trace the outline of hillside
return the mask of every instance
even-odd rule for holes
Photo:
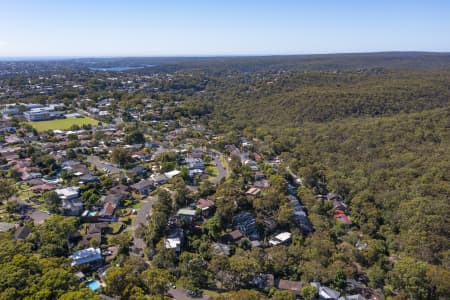
[[[206,86],[206,91],[186,102],[187,110],[206,120],[210,127],[225,134],[229,142],[242,135],[255,142],[255,150],[265,157],[280,155],[294,173],[302,177],[305,185],[297,192],[308,210],[316,230],[311,240],[306,239],[306,248],[317,250],[325,245],[314,244],[315,237],[329,241],[330,233],[332,242],[327,246],[333,258],[322,264],[314,276],[309,273],[313,265],[326,257],[299,254],[301,279],[330,278],[337,265],[348,273],[360,271],[368,277],[372,287],[389,287],[401,295],[414,288],[417,298],[434,297],[429,289],[448,290],[450,260],[449,251],[450,179],[448,175],[450,156],[449,70],[425,70],[417,71],[372,69],[361,72],[291,72],[227,78],[214,83],[217,89]],[[350,233],[325,221],[333,218],[333,203],[317,201],[317,195],[325,195],[330,192],[337,193],[343,197],[355,227]],[[342,261],[338,258],[342,250],[359,239],[368,241],[374,247],[372,257],[361,258],[355,252]],[[405,285],[405,280],[421,280],[415,284]]]
[[[305,121],[321,122],[350,117],[392,115],[399,113],[417,112],[440,107],[445,107],[449,104],[450,90],[449,86],[450,72],[446,71],[390,71],[377,69],[364,72],[353,72],[332,73],[328,72],[288,73],[269,73],[258,76],[238,76],[230,78],[219,78],[207,85],[205,92],[192,99],[194,106],[214,105],[221,115],[217,117],[223,125],[230,123],[241,128],[263,124],[273,126],[294,127],[299,126]]]

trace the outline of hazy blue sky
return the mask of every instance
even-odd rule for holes
[[[0,56],[105,56],[128,55],[195,55],[286,54],[385,51],[450,51],[450,0],[307,0],[286,1],[242,0],[205,1],[187,0],[183,1],[169,0],[158,1],[130,0],[0,0]]]

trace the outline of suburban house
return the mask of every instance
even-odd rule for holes
[[[339,200],[334,200],[333,205],[333,206],[335,210],[339,210],[346,211],[348,207],[343,201]]]
[[[103,235],[108,227],[108,223],[87,223],[85,229],[84,235],[82,235],[81,246],[84,247],[90,247],[93,239],[95,239],[99,244],[103,241],[102,240]]]
[[[173,171],[165,172],[164,175],[169,179],[171,179],[176,176],[180,174],[182,172],[178,170],[171,170]]]
[[[32,228],[31,228],[27,226],[21,226],[17,228],[14,234],[14,240],[23,240],[27,238],[32,231]]]
[[[312,282],[311,285],[312,286],[316,287],[318,291],[319,299],[339,299],[340,293],[340,292],[327,287],[320,284],[320,282]]]
[[[203,155],[203,151],[201,149],[197,148],[195,150],[194,148],[191,154],[190,153],[191,158],[196,159],[202,159]]]
[[[259,289],[269,288],[273,288],[274,286],[275,281],[274,279],[274,275],[269,273],[260,273],[255,276],[255,278],[250,282],[250,286],[251,285],[258,288]]]
[[[109,202],[107,202],[104,206],[102,210],[100,212],[98,218],[102,221],[110,221],[115,218],[115,211],[117,207],[117,205],[113,203]]]
[[[53,190],[57,187],[53,184],[49,184],[45,183],[45,184],[36,185],[31,187],[30,190],[34,193],[41,193]]]
[[[176,214],[176,216],[180,219],[189,222],[193,222],[197,216],[197,212],[195,209],[187,208],[182,208],[181,210],[180,208]]]
[[[125,197],[129,195],[129,187],[122,184],[118,184],[110,189],[109,192],[111,193],[123,195]]]
[[[109,202],[114,204],[117,206],[130,195],[129,189],[130,188],[124,185],[120,184],[119,184],[110,189],[107,195],[103,197],[102,202],[105,204]]]
[[[72,186],[72,187],[57,189],[55,191],[61,200],[70,200],[78,198],[79,194],[79,187]]]
[[[291,233],[289,232],[283,232],[278,234],[269,240],[269,244],[272,246],[280,245],[281,244],[285,245],[290,242],[291,238]]]
[[[71,255],[70,257],[72,260],[71,266],[80,266],[90,264],[95,264],[99,263],[103,261],[103,257],[102,257],[100,248],[88,248],[76,252]]]
[[[303,207],[297,197],[296,197],[292,195],[288,195],[288,199],[290,200],[294,211],[293,216],[295,222],[301,229],[303,233],[303,234],[307,235],[313,232],[315,230],[314,229]]]
[[[255,181],[253,185],[256,188],[262,189],[263,188],[268,188],[270,185],[269,181],[266,179],[262,179]]]
[[[68,215],[80,215],[83,209],[83,204],[81,200],[80,198],[79,200],[79,187],[71,186],[73,187],[69,187],[58,189],[55,190],[55,191],[61,200],[62,202],[61,206],[64,213]]]
[[[339,300],[367,300],[367,298],[366,298],[360,294],[354,294],[356,295],[342,296],[337,299]]]
[[[348,226],[352,225],[352,223],[351,221],[345,213],[344,211],[340,210],[336,210],[335,213],[335,219],[340,222]]]
[[[261,190],[259,188],[253,187],[249,189],[246,193],[247,196],[252,197],[256,197],[260,194]]]
[[[326,197],[327,200],[331,200],[342,201],[343,199],[341,195],[330,192],[330,193],[327,194]]]
[[[171,238],[167,237],[165,241],[165,245],[166,249],[173,249],[177,252],[180,252],[181,250],[181,241],[179,237],[175,237]]]
[[[197,209],[200,209],[203,217],[208,217],[214,214],[215,206],[216,208],[215,203],[214,201],[210,199],[200,198],[197,202]]]
[[[152,190],[154,186],[154,181],[150,179],[144,179],[132,185],[131,186],[132,190],[133,190],[137,192],[142,195],[148,195]]]
[[[314,230],[313,226],[304,210],[295,210],[294,213],[294,220],[296,223],[301,229],[303,233],[307,235],[313,232]]]
[[[64,214],[71,216],[76,216],[81,214],[83,210],[83,204],[81,199],[77,198],[76,199],[70,200],[62,200],[61,208]]]
[[[266,178],[264,174],[265,173],[263,173],[259,171],[257,172],[255,172],[254,179],[255,181],[262,180]]]
[[[147,171],[143,167],[139,166],[137,166],[131,169],[126,172],[128,178],[133,178],[133,176],[143,176],[145,175]]]
[[[278,223],[274,218],[270,217],[269,218],[265,218],[262,222],[262,224],[266,233],[270,233],[274,232],[277,228],[279,224]]]
[[[236,243],[245,236],[239,230],[235,230],[231,232],[227,234],[226,234],[221,238],[224,243]]]
[[[204,161],[200,158],[186,158],[185,160],[188,170],[192,170],[196,169],[203,170],[205,169],[205,165]]]
[[[79,184],[85,184],[99,181],[99,178],[97,176],[89,175],[91,174],[87,174],[80,176],[78,179]]]
[[[251,213],[247,212],[241,212],[233,218],[233,224],[235,224],[235,227],[246,236],[252,240],[259,240],[259,236],[258,229],[256,223],[256,219]]]
[[[278,288],[282,290],[288,290],[292,292],[295,296],[299,296],[301,295],[301,291],[306,285],[306,284],[299,281],[283,280],[282,278],[278,283]]]
[[[123,199],[124,200],[127,197],[121,194],[110,193],[105,196],[102,197],[102,203],[104,204],[108,203],[112,203],[116,205],[119,205]]]
[[[175,226],[170,227],[167,232],[167,237],[165,240],[165,245],[166,249],[174,249],[177,253],[181,252],[182,244],[184,237],[184,233],[182,229]]]
[[[230,248],[228,245],[220,243],[215,243],[211,245],[213,252],[216,255],[223,255],[230,256],[231,254]]]
[[[168,182],[168,180],[167,176],[163,174],[158,174],[160,175],[155,175],[151,176],[151,178],[153,181],[155,185],[155,186],[159,186],[164,184]]]

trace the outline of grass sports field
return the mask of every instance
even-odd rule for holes
[[[85,124],[97,125],[98,121],[88,117],[84,117],[82,118],[71,118],[43,121],[29,122],[29,124],[35,128],[38,132],[41,132],[51,130],[66,130],[70,128],[71,126],[76,125],[80,126],[80,127]]]

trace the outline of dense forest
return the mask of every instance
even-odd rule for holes
[[[431,298],[450,294],[449,277],[450,188],[449,181],[450,141],[449,70],[406,70],[375,68],[355,71],[321,71],[244,74],[212,80],[204,92],[186,101],[186,110],[206,121],[210,127],[225,134],[231,141],[242,134],[254,141],[256,149],[266,156],[282,155],[290,169],[303,178],[305,184],[297,193],[307,207],[317,230],[312,238],[305,239],[306,247],[320,252],[327,248],[327,252],[309,262],[307,250],[301,250],[295,260],[300,266],[297,272],[302,280],[330,280],[337,267],[349,274],[364,273],[372,287],[384,287],[385,291],[407,298]],[[318,200],[316,194],[339,193],[348,206],[352,220],[356,225],[355,230],[348,232],[342,231],[326,220],[333,217],[333,207],[329,203]],[[373,247],[371,257],[362,258],[360,253],[346,252],[348,244],[354,244],[359,240],[365,240]],[[314,236],[321,236],[322,242],[314,245]],[[318,270],[314,275],[307,275],[314,267]]]

